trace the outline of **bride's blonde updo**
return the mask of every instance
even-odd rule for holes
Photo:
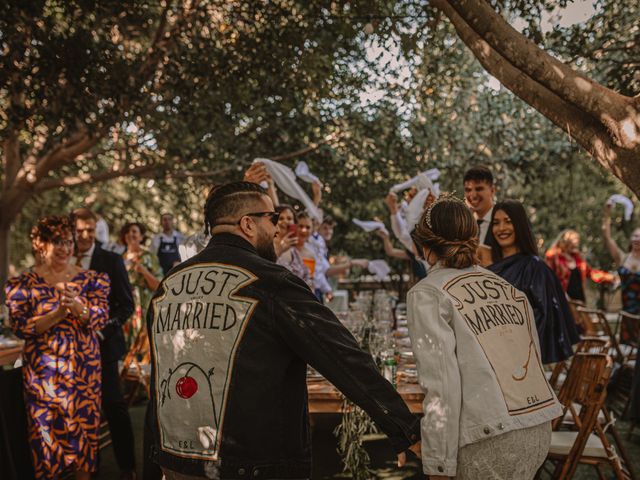
[[[412,236],[417,245],[422,248],[428,248],[436,255],[441,263],[446,267],[459,269],[468,267],[479,263],[477,255],[478,242],[478,227],[477,222],[472,213],[463,201],[449,195],[443,195],[426,210],[421,217]]]

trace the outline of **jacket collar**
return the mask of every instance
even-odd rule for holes
[[[213,235],[210,240],[206,248],[206,249],[213,248],[219,245],[224,245],[236,247],[249,251],[253,253],[257,254],[257,251],[253,245],[249,242],[240,236],[232,233],[225,232]]]

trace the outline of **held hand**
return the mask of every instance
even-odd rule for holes
[[[603,208],[603,215],[605,218],[609,218],[611,215],[612,210],[613,208],[613,204],[608,202],[606,202]]]
[[[420,460],[421,456],[421,442],[419,439],[419,441],[409,447],[408,451],[409,450],[415,454]],[[406,454],[407,453],[403,452],[397,455],[398,461],[398,467],[401,468],[406,464]]]

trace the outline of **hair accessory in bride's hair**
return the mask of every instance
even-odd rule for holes
[[[432,229],[431,220],[431,212],[434,206],[443,201],[448,200],[452,200],[466,205],[464,201],[459,198],[455,196],[455,191],[451,192],[444,192],[438,196],[438,197],[427,209],[425,218],[425,222],[429,229]]]

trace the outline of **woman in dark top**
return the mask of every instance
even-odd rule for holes
[[[487,237],[491,251],[493,262],[488,268],[525,293],[533,308],[540,344],[543,364],[552,363],[564,360],[573,355],[572,346],[580,340],[577,328],[569,308],[562,286],[554,273],[539,256],[530,224],[523,206],[520,202],[513,200],[505,200],[494,205],[491,221],[492,234]]]

